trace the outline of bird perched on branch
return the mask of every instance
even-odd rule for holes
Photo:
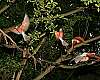
[[[59,30],[59,32],[55,31],[55,34],[56,40],[60,40],[63,46],[67,47],[68,45],[68,43],[63,40],[64,33],[61,27]]]
[[[26,32],[29,27],[29,23],[30,24],[29,18],[27,14],[25,14],[24,19],[21,24],[21,25],[14,27],[16,28],[11,29],[11,31],[17,34],[22,34],[22,35],[24,39],[24,41],[30,40],[29,39],[29,35],[28,37],[25,33],[25,30]]]
[[[73,49],[75,45],[79,44],[84,42],[84,39],[83,38],[79,36],[80,37],[74,37],[76,38],[72,39],[72,47]]]
[[[86,52],[85,52],[82,54],[77,56],[73,59],[70,61],[73,61],[74,59],[75,63],[76,63],[88,61],[89,59],[94,57],[96,53]]]

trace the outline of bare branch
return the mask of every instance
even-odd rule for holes
[[[81,7],[75,10],[73,10],[69,12],[68,12],[60,15],[64,16],[67,16],[75,13],[83,10],[84,8],[85,7]]]
[[[16,44],[12,39],[11,37],[10,37],[6,34],[0,29],[0,32],[9,39],[12,43],[16,45]]]
[[[89,64],[84,63],[84,64],[75,65],[71,66],[61,65],[59,65],[59,67],[69,69],[74,69],[79,67],[89,65],[87,66],[94,64],[92,63],[87,63]]]
[[[12,78],[12,80],[14,80],[15,76],[15,72],[14,71]]]
[[[0,14],[6,10],[10,7],[9,5],[5,5],[5,7],[4,7],[0,10]]]
[[[44,37],[40,43],[34,51],[32,55],[34,56],[35,53],[36,55],[36,53],[44,43],[46,41],[46,37]]]
[[[46,68],[45,72],[41,73],[39,76],[32,80],[39,80],[45,76],[47,74],[53,70],[54,67],[55,69],[55,66],[48,66],[50,67]]]
[[[0,45],[0,46],[4,46],[8,48],[16,48],[20,50],[20,51],[24,51],[22,49],[18,47],[15,41],[13,41],[13,39],[0,29],[0,31],[4,36],[5,38],[6,36],[6,43],[7,41],[7,37],[12,43],[11,44],[13,45],[4,44]]]
[[[4,38],[6,42],[7,45],[8,43],[7,38],[4,34]]]
[[[51,71],[54,70],[52,69],[56,67],[54,66],[49,66],[46,70],[34,79],[32,80],[40,80],[41,79]],[[55,63],[62,63],[60,62],[65,61],[66,56],[68,56],[71,51],[72,53],[73,49],[71,47],[67,52],[67,54],[66,55],[62,55],[62,57],[61,57],[58,59],[57,59]],[[97,36],[97,37],[84,41],[84,43],[79,44],[74,47],[74,49],[78,47],[84,46],[83,45],[96,40],[100,39],[100,36]],[[73,66],[75,67],[71,66],[66,66],[67,69],[68,68],[76,68],[80,66]],[[59,67],[63,67],[64,69],[65,66],[64,65],[60,65]],[[49,72],[48,68],[51,69]],[[91,63],[90,64],[91,66]],[[85,63],[85,65],[86,65],[86,64]],[[82,66],[82,65],[81,64],[81,66]]]
[[[4,7],[0,10],[0,14],[6,10],[10,7],[11,4],[12,5],[13,2],[14,4],[16,0],[12,0],[10,4],[8,5],[4,5],[6,6]]]

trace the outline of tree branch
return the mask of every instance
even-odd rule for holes
[[[81,43],[73,47],[75,48],[73,49],[71,48],[66,52],[69,53],[70,53],[76,48],[80,47],[86,44],[94,41],[100,39],[100,36],[99,36],[92,38],[88,40],[84,41],[84,43]]]
[[[54,66],[49,66],[46,70],[34,79],[32,80],[40,80],[41,79],[51,71],[54,70],[52,69],[56,67]],[[91,42],[96,40],[100,39],[100,36],[97,36],[97,37],[84,41],[84,43],[79,44],[74,47],[74,49],[78,47],[84,46],[83,45]],[[70,53],[74,50],[71,48],[67,51],[67,54],[65,55],[64,55],[58,59],[57,59],[55,63],[60,63],[65,60],[66,56],[70,55],[69,54]],[[76,68],[80,66],[73,66],[75,67],[71,66],[70,67],[68,66],[65,67],[68,68]],[[63,67],[64,69],[65,66],[60,65],[59,67]],[[49,72],[49,70],[50,68],[51,70]],[[49,68],[49,69],[48,69],[48,68]]]
[[[55,69],[55,66],[50,66],[46,68],[45,72],[41,73],[39,76],[32,80],[39,80],[45,76],[47,74],[53,70],[54,67]]]
[[[35,55],[33,54],[37,54],[36,53],[44,43],[46,41],[46,37],[44,37],[40,43],[34,51],[32,55],[33,56]]]
[[[12,2],[13,3],[17,0],[13,0],[9,2],[11,3],[9,5],[5,5],[5,7],[4,7],[0,10],[0,14],[6,10],[10,7],[11,4],[12,6]]]
[[[11,37],[6,34],[0,29],[0,32],[9,39],[12,43],[16,45],[16,44],[12,39]]]
[[[5,7],[4,7],[0,10],[0,14],[6,10],[10,7],[9,5],[5,5]]]
[[[64,16],[67,16],[75,13],[80,11],[84,9],[84,7],[81,7],[75,10],[73,10],[69,12],[62,14],[60,15]]]
[[[9,48],[16,48],[20,50],[21,52],[22,50],[22,49],[18,47],[15,41],[13,41],[13,39],[0,29],[1,34],[3,34],[5,38],[6,36],[13,44],[12,45],[4,44],[0,45],[1,47],[2,45]],[[1,36],[0,35],[0,37],[1,37]]]
[[[87,63],[89,64],[84,63],[84,64],[75,65],[71,66],[61,65],[59,65],[59,67],[69,69],[74,69],[79,67],[89,65],[87,66],[94,64],[92,63]]]

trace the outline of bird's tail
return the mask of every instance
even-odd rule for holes
[[[22,35],[24,39],[24,41],[28,41],[30,38],[31,37],[27,36],[23,31],[22,34]]]
[[[60,39],[60,40],[63,46],[68,47],[66,46],[70,45],[61,38]]]

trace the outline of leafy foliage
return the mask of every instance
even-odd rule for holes
[[[100,24],[99,19],[100,21],[100,17],[98,17],[97,13],[93,12],[93,13],[88,9],[83,9],[85,10],[78,13],[72,14],[71,14],[68,16],[62,16],[62,14],[61,13],[70,11],[74,9],[76,9],[77,5],[76,5],[77,3],[73,0],[69,1],[65,1],[65,5],[61,4],[63,3],[57,3],[60,1],[56,0],[16,0],[16,2],[9,7],[8,10],[5,11],[1,14],[0,19],[0,28],[6,28],[10,27],[14,25],[19,25],[23,20],[24,14],[27,13],[30,19],[30,26],[27,32],[25,33],[28,34],[31,38],[31,42],[29,43],[24,42],[22,39],[21,34],[20,36],[15,34],[13,35],[12,33],[10,34],[8,33],[16,42],[20,48],[28,48],[30,53],[37,59],[37,60],[42,59],[46,61],[52,61],[50,62],[57,60],[61,55],[66,54],[65,51],[65,47],[62,46],[58,40],[57,42],[54,35],[54,31],[58,31],[60,27],[61,28],[64,30],[64,40],[69,43],[69,47],[71,45],[71,41],[74,36],[83,36],[83,33],[86,32],[85,34],[86,38],[90,38],[89,33],[92,33],[93,31],[93,36],[95,36],[94,34],[94,30],[98,36],[100,33],[99,29],[97,27],[95,30],[94,28],[99,26]],[[19,71],[21,67],[24,67],[21,64],[21,52],[18,52],[18,50],[14,52],[15,54],[13,55],[8,53],[10,53],[11,53],[15,50],[13,49],[9,52],[10,50],[11,49],[5,49],[7,48],[3,47],[6,51],[2,51],[2,47],[1,45],[0,47],[1,49],[0,50],[1,52],[0,57],[0,72],[7,73],[10,74],[10,78],[13,74],[13,72]],[[29,79],[31,80],[43,71],[44,71],[46,67],[47,67],[52,64],[47,64],[47,62],[41,62],[41,61],[36,64],[36,71],[34,64],[35,64],[33,59],[28,59],[27,64],[26,64],[22,74],[22,79],[25,80]],[[97,0],[80,0],[83,1],[85,5],[94,4],[96,5],[98,9],[100,7],[99,5],[99,1]],[[44,37],[46,37],[46,40],[44,44],[40,48],[34,56],[34,53],[35,49],[37,48]],[[92,51],[94,47],[92,44],[92,48],[91,45],[85,48],[86,49]],[[6,5],[11,3],[9,2],[4,2],[1,0],[0,2],[2,2],[1,4],[5,4]],[[5,7],[2,5],[0,5],[0,8]],[[97,22],[94,27],[94,24],[96,20]],[[64,9],[61,9],[61,5],[62,5]],[[60,72],[58,71],[59,73],[56,75],[60,75]],[[46,36],[40,36],[44,34]],[[87,31],[87,27],[89,28]],[[76,1],[79,2],[80,4],[80,1]],[[67,9],[69,10],[64,10]],[[62,11],[63,10],[65,11]],[[99,10],[98,11],[99,13]],[[0,73],[1,74],[3,73]]]
[[[58,3],[51,0],[50,1],[46,1],[45,0],[37,1],[37,0],[33,2],[33,6],[37,6],[34,8],[34,12],[33,10],[34,14],[32,19],[32,23],[33,21],[36,27],[35,28],[35,29],[39,29],[40,26],[42,28],[41,32],[43,30],[48,30],[53,31],[53,29],[54,29],[58,26],[53,23],[58,19],[61,18],[59,14],[58,16],[57,12],[61,10],[59,9],[61,8],[57,7]]]
[[[94,4],[97,8],[98,13],[100,10],[100,0],[82,0],[80,1],[85,2],[83,3],[87,6],[91,4]]]
[[[21,61],[17,59],[19,59],[19,55],[18,55],[15,57],[12,56],[6,53],[1,52],[0,55],[1,59],[0,57],[0,77],[2,77],[2,79],[5,78],[3,79],[8,78],[8,79],[11,78],[15,71],[17,71],[21,69],[21,65],[19,61]],[[1,49],[0,51],[2,51]]]

